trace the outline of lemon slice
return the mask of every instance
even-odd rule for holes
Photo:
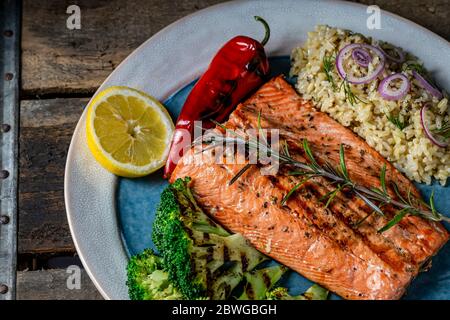
[[[88,146],[95,158],[104,168],[117,175],[125,177],[140,177],[150,174],[163,166],[167,158],[174,127],[172,120],[166,109],[154,98],[142,92],[131,88],[119,86],[113,86],[99,93],[90,103],[88,107],[86,128]]]

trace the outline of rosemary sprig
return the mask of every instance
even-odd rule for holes
[[[447,121],[442,124],[441,128],[437,129],[434,130],[433,133],[441,136],[445,138],[446,139],[450,139],[450,122]]]
[[[434,195],[434,189],[433,189],[429,199],[430,206],[429,206],[432,212],[435,217],[438,217],[439,215],[436,209],[435,210]]]
[[[324,55],[323,60],[322,58],[323,68],[324,73],[325,71],[326,77],[328,82],[330,82],[334,91],[336,90],[336,85],[332,75],[332,71],[334,66],[334,63],[336,59],[336,57],[332,55]]]
[[[386,172],[386,164],[383,164],[383,166],[380,173],[380,185],[381,183],[382,190],[384,194],[387,194],[387,189],[385,180]]]
[[[343,88],[346,100],[353,106],[358,102],[367,103],[356,95],[357,94],[354,94],[351,88],[351,86],[347,79],[344,79],[341,83],[339,87],[339,91],[343,90],[341,89]]]
[[[285,204],[289,198],[307,181],[315,177],[322,177],[334,183],[338,186],[328,197],[328,205],[340,190],[346,188],[362,200],[375,212],[381,215],[385,215],[381,209],[385,205],[389,204],[399,210],[393,218],[378,231],[383,232],[389,229],[400,221],[407,215],[416,215],[432,221],[445,221],[450,222],[450,218],[440,213],[435,209],[434,194],[430,197],[429,204],[423,205],[420,199],[415,198],[410,189],[406,197],[402,196],[396,184],[392,182],[392,187],[398,198],[397,200],[388,194],[385,177],[387,168],[383,167],[380,174],[380,184],[381,188],[369,188],[357,184],[351,180],[345,164],[345,158],[344,149],[341,145],[340,154],[340,166],[337,171],[328,164],[320,165],[315,158],[306,139],[303,140],[303,146],[308,162],[304,162],[298,161],[285,153],[280,153],[273,149],[265,142],[260,142],[257,137],[249,136],[239,132],[229,129],[222,125],[217,124],[231,135],[225,135],[212,133],[201,138],[200,143],[209,144],[213,146],[222,146],[227,143],[242,145],[248,150],[260,153],[269,154],[282,165],[295,168],[292,174],[306,177],[287,193],[281,204]],[[334,196],[330,199],[334,192]]]
[[[384,232],[386,231],[398,223],[408,214],[409,210],[408,208],[404,208],[400,210],[399,210],[393,218],[384,226],[377,231],[380,233]]]
[[[395,116],[386,114],[387,119],[399,129],[402,130],[406,127],[406,122],[400,120],[399,116]]]
[[[290,157],[289,147],[287,142],[285,139],[284,142],[283,146],[284,150],[283,150],[285,155],[289,157]]]
[[[368,214],[364,217],[355,223],[353,224],[356,228],[357,227],[363,223],[365,221],[371,216],[376,213],[377,213],[376,211],[372,211],[372,212]],[[380,204],[379,206],[380,210],[382,207],[386,205],[385,202],[384,204]]]
[[[344,89],[345,96],[347,101],[353,106],[355,104],[359,101],[363,103],[367,103],[361,99],[356,95],[354,94],[349,83],[346,78],[342,81],[338,88],[336,84],[332,75],[333,67],[334,69],[336,59],[335,55],[324,55],[322,62],[323,66],[323,70],[325,73],[328,82],[330,82],[334,91],[337,89],[340,91]]]
[[[307,175],[307,177],[293,187],[283,198],[281,202],[281,205],[284,206],[289,198],[294,194],[294,192],[309,180],[313,177],[309,175]]]
[[[261,122],[261,111],[259,111],[257,121],[258,133],[265,144],[267,144],[267,142],[266,138],[262,129]]]
[[[230,180],[229,185],[231,185],[235,182],[249,169],[250,169],[251,165],[252,164],[248,163]]]
[[[310,167],[314,172],[315,173],[321,168],[315,159],[313,154],[309,146],[307,139],[303,139],[303,148],[307,157],[310,162]]]
[[[328,207],[334,199],[339,192],[343,189],[349,185],[345,184],[339,184],[337,188],[329,192],[320,198],[319,201],[323,201],[323,200],[327,199],[326,203],[325,204],[325,208],[329,208]]]
[[[344,178],[348,181],[350,181],[349,175],[347,169],[345,161],[345,153],[343,145],[341,143],[340,148],[340,166],[341,172]]]
[[[396,195],[400,200],[401,201],[405,203],[406,201],[403,197],[399,191],[398,186],[394,181],[392,184],[393,189],[396,194]]]
[[[249,163],[248,163],[230,180],[229,185],[231,185],[241,177],[247,170],[251,168],[251,164]],[[258,134],[259,134],[261,139],[263,140],[264,144],[267,144],[267,141],[265,137],[264,133],[262,129],[261,122],[261,111],[259,111],[257,120]],[[290,153],[289,152],[287,148],[287,143],[285,140],[285,147],[288,153]],[[221,126],[221,128],[227,130],[225,127]]]
[[[417,72],[422,75],[426,74],[427,72],[425,68],[421,64],[414,62],[410,62],[405,64],[404,65],[402,69],[403,69],[403,71],[409,70],[413,70]]]

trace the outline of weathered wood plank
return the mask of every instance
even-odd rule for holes
[[[119,0],[105,1],[97,1],[81,0],[77,2],[81,9],[81,30],[70,30],[66,28],[66,7],[74,2],[68,0],[62,1],[53,0],[43,1],[24,0],[22,47],[23,52],[22,57],[23,68],[22,73],[22,85],[24,94],[80,93],[91,94],[111,72],[129,53],[152,35],[168,24],[196,10],[223,1],[221,0],[184,0],[176,1],[154,0],[150,1],[138,0],[123,1]],[[450,0],[396,0],[359,0],[358,2],[369,4],[377,4],[384,9],[397,13],[426,27],[447,39],[450,39],[450,30],[445,22],[450,18]]]
[[[66,218],[64,203],[64,170],[67,151],[74,128],[88,99],[71,98],[73,99],[26,100],[21,102],[20,130],[19,207],[18,251],[22,253],[63,252],[67,251],[71,252],[75,251],[71,238]]]
[[[76,2],[80,7],[82,15],[82,30],[70,30],[66,29],[66,8],[75,2],[68,0],[52,0],[42,1],[24,0],[22,47],[22,83],[24,95],[92,94],[98,86],[129,53],[157,31],[179,18],[199,9],[223,0],[168,1],[162,0],[98,1],[80,0]],[[63,194],[63,180],[66,155],[72,133],[87,99],[50,99],[48,100],[22,101],[21,108],[19,199],[19,253],[70,252],[74,250],[66,219]],[[86,299],[101,298],[86,275],[82,274],[82,290],[68,290],[65,285],[67,275],[64,270],[49,270],[45,271],[18,272],[18,299]],[[382,8],[401,15],[422,25],[450,41],[450,30],[447,22],[450,17],[450,0],[357,0],[366,4],[377,4]]]
[[[113,67],[103,68],[110,59],[114,66],[133,49],[152,34],[170,22],[192,11],[219,1],[179,1],[175,4],[171,1],[103,1],[78,1],[82,11],[82,31],[71,31],[65,28],[65,10],[70,1],[46,1],[40,2],[24,0],[23,69],[23,84],[26,92],[43,93],[92,92],[111,71]],[[72,133],[86,99],[51,99],[47,100],[23,101],[21,115],[19,207],[19,252],[24,253],[55,252],[74,251],[65,216],[63,193],[63,179],[66,153]],[[396,12],[420,23],[449,39],[450,31],[442,21],[448,21],[450,13],[450,0],[417,1],[359,0],[369,4],[373,2],[388,10]]]
[[[20,300],[98,300],[103,299],[89,278],[85,270],[81,270],[81,276],[80,289],[75,289],[71,290],[67,288],[67,280],[69,275],[66,270],[56,269],[51,270],[31,271],[21,271],[17,273],[17,299]]]
[[[450,29],[447,22],[450,18],[450,0],[354,0],[352,1],[370,5],[377,5],[381,8],[401,16],[414,22],[428,29],[450,41]]]
[[[69,0],[51,0],[43,1],[23,0],[22,46],[22,81],[23,95],[36,95],[60,93],[72,93],[91,94],[121,61],[136,48],[155,33],[176,20],[202,8],[224,1],[225,0],[179,0],[175,1],[157,0],[100,0],[96,1],[86,0],[73,1]],[[69,30],[66,26],[66,20],[69,16],[66,12],[68,6],[75,3],[81,8],[81,30]]]

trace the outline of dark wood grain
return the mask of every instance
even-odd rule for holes
[[[65,93],[92,94],[101,83],[127,55],[155,33],[176,20],[200,9],[224,1],[218,0],[179,0],[175,1],[157,0],[101,0],[97,1],[87,0],[72,1],[50,0],[42,1],[24,0],[23,11],[22,52],[22,87],[24,95],[36,95]],[[66,12],[67,7],[73,4],[78,4],[81,10],[81,30],[70,30],[66,28],[66,20],[69,16]]]
[[[428,29],[441,36],[450,42],[450,30],[448,22],[450,18],[450,0],[356,0],[356,2],[369,5],[376,4],[381,8],[401,16],[414,22]]]
[[[81,278],[80,289],[69,290],[67,287],[67,278],[69,275],[66,270],[60,269],[56,269],[52,270],[30,271],[22,271],[17,273],[17,299],[20,300],[96,300],[103,299],[102,297],[93,284],[84,270],[81,270]]]
[[[22,86],[24,95],[67,94],[92,94],[101,83],[127,55],[152,35],[164,27],[182,17],[197,10],[224,0],[179,0],[175,1],[155,0],[148,1],[140,0],[77,0],[50,0],[42,1],[24,0],[22,43]],[[450,17],[450,0],[418,0],[414,1],[402,0],[360,0],[356,2],[367,4],[377,4],[382,8],[399,14],[426,27],[447,39],[450,39],[450,29],[447,22]],[[70,30],[66,28],[67,6],[76,3],[81,8],[81,30]]]
[[[71,99],[27,100],[21,102],[20,139],[19,202],[19,241],[18,249],[20,253],[62,252],[67,251],[73,253],[74,249],[67,223],[64,204],[64,170],[67,151],[74,128],[88,99],[71,98]]]

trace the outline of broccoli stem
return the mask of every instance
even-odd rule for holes
[[[295,296],[290,295],[287,288],[282,287],[278,287],[268,292],[266,296],[268,300],[327,300],[329,291],[316,284],[314,284],[303,294]]]
[[[163,264],[169,275],[170,279],[187,299],[209,298],[214,299],[225,299],[229,297],[233,289],[242,281],[245,272],[251,270],[268,258],[251,246],[242,235],[230,233],[206,215],[196,202],[189,185],[190,179],[186,178],[177,180],[163,191],[153,227],[153,240],[163,259]]]
[[[173,283],[169,279],[168,273],[163,270],[161,258],[156,255],[151,249],[145,249],[142,253],[131,257],[127,267],[127,283],[129,290],[129,295],[131,300],[179,300],[184,298],[179,291],[173,287]]]

